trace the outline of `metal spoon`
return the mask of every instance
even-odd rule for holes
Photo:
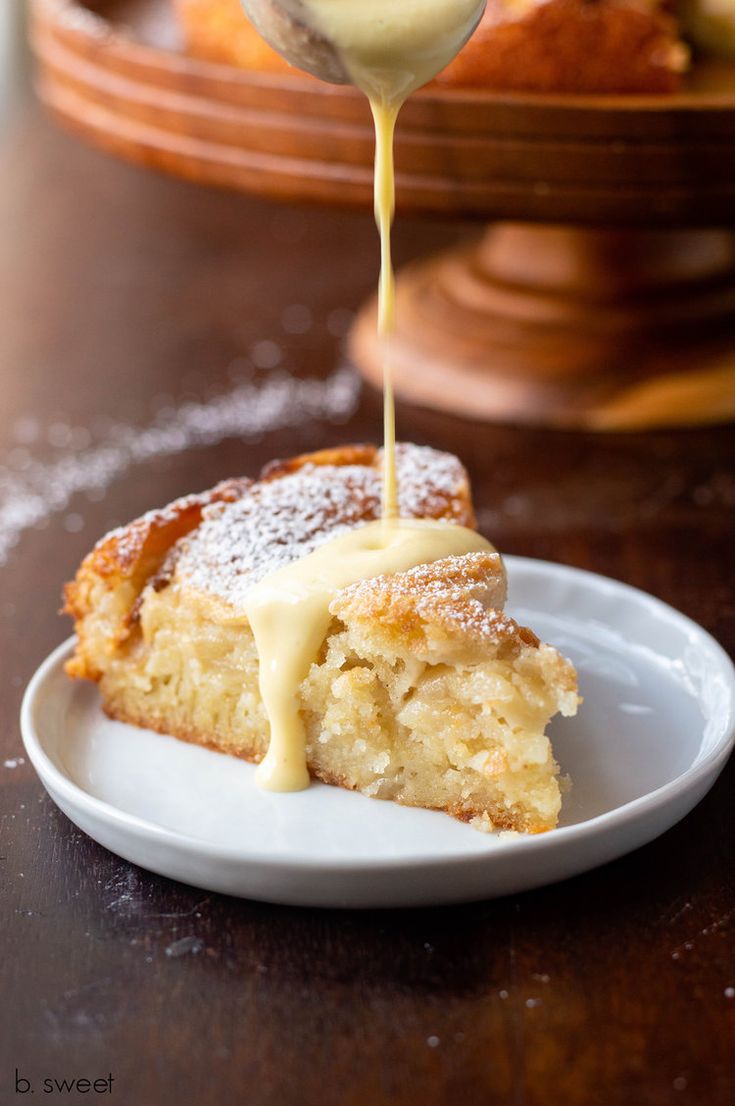
[[[248,17],[265,40],[292,65],[328,82],[340,84],[351,82],[337,51],[327,39],[309,25],[303,0],[240,0]]]

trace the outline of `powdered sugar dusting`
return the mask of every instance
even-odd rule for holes
[[[361,464],[307,466],[271,482],[255,485],[249,493],[235,503],[217,504],[206,509],[204,523],[176,550],[176,576],[198,590],[213,594],[240,610],[251,587],[264,576],[310,553],[322,543],[361,523],[378,519],[381,511],[382,474],[379,462],[376,466]],[[466,472],[456,458],[429,448],[401,444],[396,452],[400,510],[403,517],[425,518],[430,517],[467,521]]]
[[[503,640],[538,645],[535,635],[521,627],[502,610],[506,593],[506,575],[500,555],[489,550],[472,552],[420,565],[400,573],[361,581],[344,589],[331,609],[341,617],[345,612],[359,612],[372,620],[384,618],[388,621],[398,620],[401,612],[411,611],[425,624],[441,625],[452,637],[480,641],[489,646]]]
[[[43,526],[52,514],[65,510],[73,496],[82,491],[94,498],[133,465],[160,457],[215,444],[229,437],[253,439],[268,431],[299,425],[314,419],[345,421],[355,408],[360,382],[350,370],[340,369],[325,379],[297,379],[285,373],[271,374],[264,381],[244,382],[231,391],[205,402],[189,402],[162,412],[149,427],[137,428],[125,425],[110,425],[102,441],[83,449],[70,449],[52,461],[36,460],[27,448],[13,450],[15,470],[0,468],[0,565],[4,564],[23,531]],[[67,516],[66,529],[70,532],[78,531],[80,517],[76,512]]]

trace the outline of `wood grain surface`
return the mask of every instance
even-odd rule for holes
[[[49,1093],[48,1101],[121,1103],[125,1106],[388,1106],[553,1106],[728,1106],[735,1099],[735,911],[733,766],[684,823],[629,858],[558,886],[496,902],[442,910],[354,913],[285,909],[209,895],[135,869],[85,838],[54,808],[22,756],[17,719],[22,689],[37,664],[70,630],[57,615],[60,585],[96,537],[118,521],[234,473],[254,473],[270,457],[379,435],[379,399],[369,390],[355,390],[353,410],[342,424],[275,406],[270,428],[194,447],[182,430],[182,403],[209,405],[252,377],[260,390],[298,374],[323,380],[341,360],[339,334],[373,285],[378,251],[370,216],[290,208],[203,189],[116,163],[62,135],[30,108],[4,133],[0,154],[0,491],[36,479],[38,515],[0,568],[0,935],[0,1104],[33,1100],[15,1093],[15,1071],[32,1082],[41,1101],[43,1080],[113,1077],[112,1095]],[[481,529],[505,550],[594,569],[648,589],[701,622],[732,650],[735,646],[735,443],[732,428],[607,437],[490,427],[400,405],[400,435],[460,452],[472,473]],[[458,226],[403,220],[397,228],[397,255],[403,261],[454,241]],[[125,451],[150,425],[175,428],[149,459],[125,466]],[[93,487],[98,444],[107,443],[120,466],[106,489]],[[81,456],[80,492],[65,504],[70,452]]]

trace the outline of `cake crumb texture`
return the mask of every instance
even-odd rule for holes
[[[561,802],[557,767],[545,729],[552,714],[574,715],[578,702],[574,669],[557,651],[503,612],[506,583],[501,556],[491,551],[448,558],[401,573],[366,580],[338,591],[330,607],[332,621],[322,649],[298,692],[307,738],[307,759],[311,776],[375,797],[448,812],[481,828],[542,832],[556,825]],[[79,643],[68,674],[97,680],[109,716],[256,762],[265,755],[269,729],[258,688],[258,655],[242,605],[250,587],[266,574],[307,553],[342,530],[380,517],[381,455],[373,446],[356,446],[310,455],[267,467],[259,481],[232,480],[201,496],[184,498],[109,535],[88,556],[66,591],[67,609],[75,619]],[[467,475],[457,458],[421,447],[401,445],[398,454],[402,514],[472,524],[474,520]]]

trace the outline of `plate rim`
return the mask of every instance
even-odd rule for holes
[[[61,795],[71,806],[133,835],[138,839],[155,839],[158,843],[175,848],[178,853],[245,865],[267,867],[274,871],[328,872],[377,872],[409,868],[414,869],[451,864],[474,865],[492,863],[496,851],[470,852],[459,850],[433,855],[386,857],[318,858],[244,851],[241,846],[227,846],[173,830],[130,813],[88,792],[54,764],[35,728],[33,715],[42,687],[72,650],[77,638],[73,634],[53,649],[32,675],[21,701],[20,724],[23,745],[45,789]],[[723,769],[735,745],[735,665],[726,650],[708,630],[676,608],[640,588],[592,571],[541,559],[505,554],[504,559],[510,569],[537,570],[570,580],[581,577],[609,591],[621,589],[654,610],[674,617],[707,641],[721,665],[729,686],[729,713],[722,735],[700,760],[675,777],[655,789],[584,821],[538,834],[505,838],[501,845],[518,853],[555,850],[592,835],[616,831],[675,802],[682,794],[692,791],[709,776],[712,784]]]

